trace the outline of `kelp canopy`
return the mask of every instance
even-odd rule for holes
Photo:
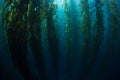
[[[0,34],[0,49],[0,55],[10,56],[6,59],[12,67],[8,66],[4,68],[5,64],[2,64],[6,61],[0,61],[0,68],[2,75],[3,80],[13,79],[18,80],[24,80],[22,79],[29,80],[93,80],[97,80],[101,76],[100,80],[104,80],[106,77],[106,80],[112,80],[115,78],[119,78],[118,74],[120,70],[116,70],[119,66],[120,40],[120,1],[118,0],[1,0],[0,9],[0,16],[1,14],[0,23],[1,27]],[[12,70],[8,70],[9,67]],[[112,74],[114,76],[108,76]],[[116,65],[113,67],[112,65]],[[114,71],[110,70],[113,69]],[[109,67],[111,68],[106,68]],[[3,76],[8,76],[6,77]]]

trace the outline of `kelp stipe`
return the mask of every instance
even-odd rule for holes
[[[120,14],[119,13],[120,11],[117,3],[116,0],[110,0],[109,2],[110,16],[110,26],[112,29],[112,36],[113,38],[117,37],[117,31],[119,30],[120,22],[119,24],[120,18]]]
[[[120,5],[119,7],[120,2],[119,0],[1,0],[0,6],[2,9],[2,17],[1,15],[2,21],[2,30],[4,34],[4,40],[9,52],[1,50],[1,45],[0,46],[0,57],[3,56],[0,62],[3,73],[6,72],[3,75],[10,77],[10,79],[15,78],[19,78],[12,74],[17,69],[16,75],[28,80],[35,80],[39,79],[44,80],[86,80],[91,79],[95,80],[99,79],[103,80],[107,77],[107,80],[112,79],[115,77],[119,78],[119,74],[116,74],[120,72],[119,68],[120,66],[119,60],[120,54],[119,55],[120,45],[120,17]],[[6,61],[12,59],[11,63],[7,63]],[[5,72],[8,68],[11,71]],[[6,66],[6,64],[10,64],[12,66]],[[0,40],[0,44],[3,44],[1,39]],[[9,58],[5,57],[6,53]],[[4,1],[3,7],[1,4]],[[0,37],[2,37],[0,32]],[[10,73],[10,75],[6,75]]]
[[[56,62],[60,60],[58,60],[59,58],[59,51],[60,53],[59,48],[59,41],[56,27],[55,26],[54,20],[53,16],[56,15],[56,6],[53,2],[55,1],[53,0],[48,0],[50,1],[46,1],[45,4],[46,10],[47,8],[46,19],[47,21],[46,22],[47,28],[46,26],[47,30],[47,36],[46,34],[48,41],[48,49],[51,59],[52,62],[51,62],[53,69],[53,74],[55,75],[54,78],[57,79],[58,78],[58,74],[59,70],[58,67],[59,69],[59,62]]]
[[[43,0],[39,1],[41,0],[36,1],[34,0],[30,0],[28,6],[27,17],[28,15],[28,24],[29,30],[28,28],[29,34],[28,32],[29,38],[28,36],[29,44],[30,48],[33,54],[34,59],[35,57],[35,63],[36,61],[38,71],[41,76],[40,75],[41,79],[46,79],[47,77],[46,78],[47,74],[46,75],[45,70],[44,59],[45,59],[42,45],[41,38],[42,37],[41,34],[41,25],[40,25],[42,21],[44,16],[41,12],[43,12],[43,7],[44,3],[43,5]]]
[[[8,0],[6,0],[4,3],[3,16],[2,20],[3,20],[2,26],[6,29],[5,30],[7,38],[9,50],[11,55],[14,66],[19,70],[24,77],[24,78],[29,80],[30,78],[33,79],[34,79],[32,75],[31,73],[30,75],[30,71],[28,66],[30,65],[28,65],[27,56],[28,52],[27,47],[27,27],[28,29],[27,24],[27,10],[28,0],[24,1],[25,0],[22,0],[18,2],[13,0],[14,1]],[[22,6],[21,4],[22,2]]]
[[[82,56],[82,71],[80,71],[81,78],[82,77],[83,77],[87,74],[88,68],[89,67],[88,64],[88,55],[90,52],[89,51],[91,39],[91,22],[89,9],[88,0],[82,0],[80,3],[80,7],[82,12],[81,13],[82,20],[81,21],[81,30],[82,38],[81,36],[82,40],[82,54],[81,52]]]
[[[93,31],[95,35],[93,36],[92,34],[92,42],[91,43],[92,47],[92,51],[88,65],[90,70],[92,70],[92,69],[95,65],[97,61],[98,55],[99,54],[102,42],[103,39],[104,41],[104,21],[103,23],[104,17],[103,19],[104,14],[102,9],[103,5],[101,4],[104,3],[100,0],[96,0],[95,3],[96,12],[95,10],[96,14],[95,17],[96,15],[96,20],[94,25],[93,26],[94,31]]]
[[[110,0],[109,3],[109,9],[110,13],[109,18],[109,26],[110,24],[109,29],[111,31],[109,40],[108,43],[109,41],[108,47],[109,45],[108,49],[108,53],[110,53],[110,55],[113,55],[114,52],[117,53],[119,49],[119,42],[118,44],[119,41],[117,40],[120,40],[119,38],[120,32],[119,34],[120,26],[120,12],[119,8],[117,4],[117,1],[115,0]]]

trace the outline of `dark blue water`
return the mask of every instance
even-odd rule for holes
[[[120,23],[120,0],[0,0],[0,80],[120,80]]]

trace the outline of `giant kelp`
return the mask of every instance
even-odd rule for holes
[[[45,68],[44,61],[43,61],[45,57],[44,58],[44,54],[42,46],[41,37],[42,39],[41,32],[41,27],[40,23],[41,23],[45,15],[46,14],[41,13],[45,11],[44,10],[43,8],[44,2],[43,4],[44,0],[30,0],[28,5],[28,9],[27,13],[28,17],[28,24],[29,30],[28,28],[29,34],[27,35],[31,36],[29,38],[30,48],[32,52],[34,57],[35,57],[35,60],[37,64],[39,72],[41,76],[41,79],[45,79],[47,75],[45,72]]]
[[[120,23],[119,25],[120,17],[119,11],[120,13],[120,11],[118,6],[116,0],[111,0],[109,1],[110,13],[110,23],[112,30],[112,35],[114,39],[117,35],[117,30],[119,30],[119,27]]]
[[[9,51],[10,51],[14,66],[18,69],[19,69],[19,70],[26,79],[30,79],[29,78],[33,79],[32,75],[30,73],[29,66],[28,68],[27,56],[28,52],[27,47],[27,28],[28,30],[27,23],[27,6],[29,1],[28,0],[24,1],[25,0],[15,1],[7,0],[4,2],[2,22],[2,27],[4,28],[6,35],[8,43]]]
[[[114,58],[113,59],[116,57],[115,61],[116,60],[118,60],[119,53],[118,55],[119,51],[119,48],[120,50],[119,45],[119,37],[120,23],[119,24],[120,18],[120,13],[119,15],[120,11],[119,8],[117,4],[117,1],[115,0],[109,0],[108,3],[109,1],[108,5],[109,9],[109,19],[108,17],[109,21],[108,19],[109,23],[108,31],[109,29],[108,33],[109,33],[107,37],[107,44],[106,42],[107,46],[107,51],[105,52],[107,52],[104,56],[103,60],[101,62],[100,69],[101,71],[105,71],[105,67],[108,67],[109,62],[108,64],[109,60],[110,62],[110,58]]]
[[[91,22],[89,9],[88,0],[83,0],[79,3],[81,4],[80,8],[81,6],[81,12],[82,10],[81,14],[82,18],[81,23],[81,27],[82,41],[82,61],[83,59],[82,63],[83,62],[82,66],[83,64],[82,74],[80,74],[84,76],[88,73],[86,73],[89,66],[86,64],[88,64],[87,60],[88,62],[88,54],[90,53],[89,48],[90,50],[91,35]]]
[[[92,46],[92,51],[88,65],[90,70],[92,67],[93,69],[93,65],[94,67],[96,62],[97,61],[98,55],[99,54],[102,42],[102,41],[104,38],[103,39],[104,35],[104,28],[103,15],[104,17],[102,7],[103,7],[102,4],[103,2],[100,0],[96,0],[95,3],[96,12],[95,10],[96,13],[95,17],[96,15],[96,20],[94,26],[93,24],[94,31],[93,31],[95,35],[92,35],[92,44],[91,42]]]
[[[117,4],[116,0],[110,0],[109,3],[109,9],[110,13],[109,24],[110,24],[109,29],[111,32],[111,36],[109,42],[110,40],[109,46],[109,50],[114,50],[110,52],[113,53],[114,51],[118,52],[116,50],[119,48],[115,48],[118,47],[119,44],[117,43],[118,41],[116,40],[120,40],[118,38],[119,34],[119,32],[118,34],[120,27],[119,29],[120,25],[120,22],[119,24],[120,20],[120,13],[119,15],[120,11],[119,8]]]
[[[51,63],[53,67],[53,74],[55,75],[54,78],[57,79],[59,70],[58,67],[59,69],[59,64],[58,66],[59,62],[58,63],[59,59],[58,61],[59,57],[59,51],[60,53],[59,48],[59,41],[56,27],[55,26],[54,20],[55,21],[53,17],[55,14],[56,16],[56,6],[57,5],[53,4],[54,0],[49,0],[45,2],[45,6],[47,10],[46,17],[47,22],[46,20],[47,28],[46,26],[47,30],[47,36],[46,34],[48,41],[48,51],[49,51],[52,62]]]
[[[119,20],[120,22],[120,11],[118,6],[117,0],[103,0],[3,0],[5,1],[3,5],[2,12],[2,29],[4,33],[5,41],[7,45],[13,63],[15,68],[17,68],[23,77],[28,80],[34,80],[39,78],[43,80],[56,80],[60,79],[62,80],[65,78],[66,80],[87,79],[90,77],[90,79],[97,79],[95,76],[107,71],[107,67],[111,64],[109,60],[114,57],[116,61],[119,57],[119,42],[120,38],[119,37],[120,25]],[[36,68],[34,73],[33,68]],[[7,77],[11,77],[11,75]]]

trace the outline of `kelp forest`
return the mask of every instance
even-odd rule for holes
[[[0,0],[0,80],[120,80],[120,40],[120,0]]]

